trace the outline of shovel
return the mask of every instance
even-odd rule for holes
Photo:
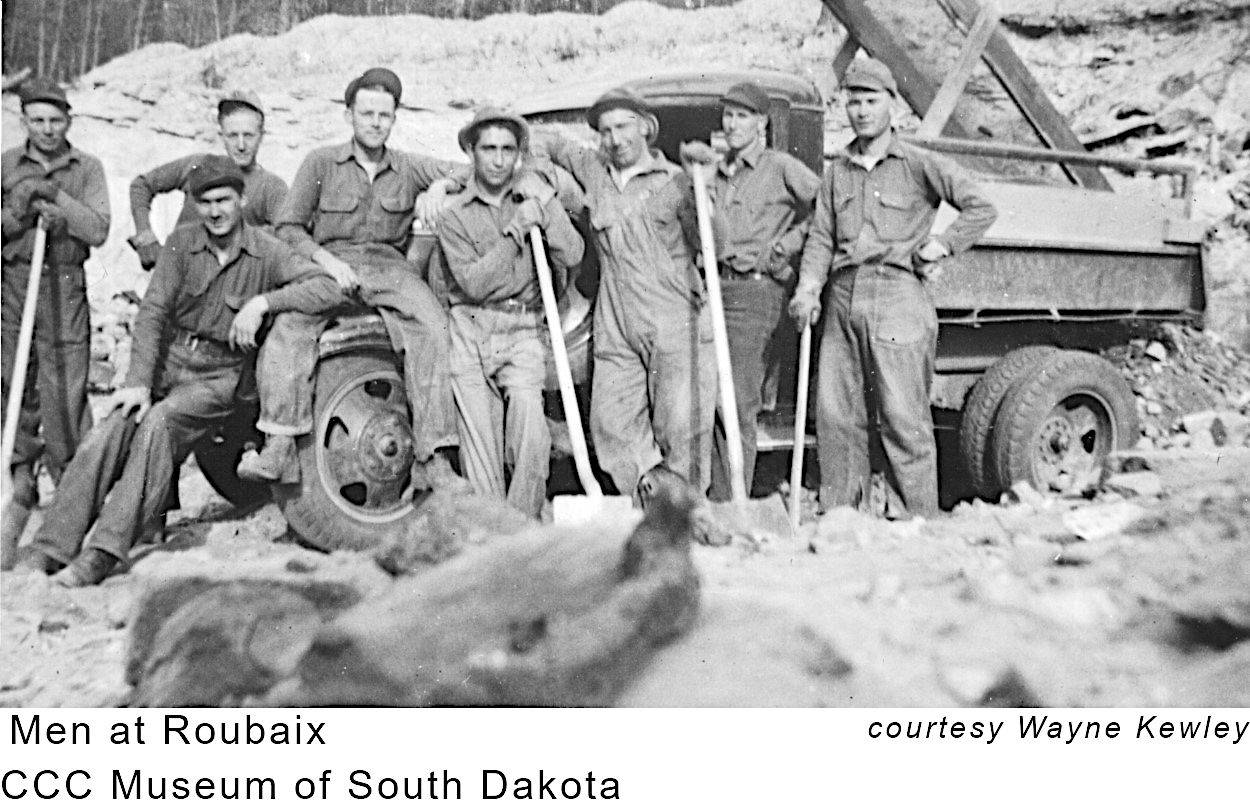
[[[0,511],[7,512],[12,505],[13,485],[11,466],[23,397],[38,300],[38,295],[46,248],[47,231],[45,220],[41,216],[37,223],[30,270],[21,320],[9,395],[6,403],[4,427],[0,444],[0,468],[3,480],[3,492],[0,496]],[[20,535],[5,535],[4,546],[0,547],[0,565],[7,570],[12,562]]]
[[[583,428],[551,274],[540,229],[535,225],[529,233],[555,364],[557,377],[577,473],[585,495],[560,495],[552,498],[553,521],[558,524],[579,524],[602,516],[625,517],[640,520],[641,513],[633,514],[631,497],[604,495],[594,474]]]
[[[732,534],[746,535],[754,539],[769,537],[779,538],[792,536],[792,530],[782,497],[778,494],[763,500],[751,501],[746,490],[744,461],[733,377],[713,235],[710,204],[705,185],[705,167],[698,162],[691,165],[705,278],[708,292],[720,393],[721,415],[725,427],[732,500],[728,503],[712,503],[712,510],[721,526]]]
[[[801,516],[802,476],[806,439],[806,426],[810,370],[812,329],[810,319],[805,323],[801,333],[798,360],[797,390],[793,448],[790,481],[790,492],[791,496],[790,515],[792,531],[797,534]]]

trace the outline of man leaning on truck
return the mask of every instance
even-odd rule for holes
[[[892,105],[899,91],[889,68],[877,60],[860,58],[849,65],[843,85],[847,93],[845,105],[856,139],[826,167],[814,217],[802,259],[799,285],[788,309],[800,327],[820,318],[822,292],[828,279],[828,307],[818,367],[817,428],[822,507],[868,507],[871,487],[870,441],[878,436],[884,453],[888,519],[935,515],[938,510],[936,448],[928,397],[934,373],[938,320],[926,283],[937,278],[941,260],[968,248],[994,223],[996,212],[967,173],[951,162],[900,141],[892,127]],[[929,234],[938,205],[943,200],[957,209],[960,216],[940,235]]]

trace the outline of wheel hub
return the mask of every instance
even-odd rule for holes
[[[1102,474],[1102,459],[1108,452],[1112,443],[1112,426],[1107,406],[1100,400],[1090,395],[1074,395],[1058,403],[1043,421],[1036,434],[1033,469],[1035,478],[1041,489],[1066,494],[1080,494],[1097,486]]]
[[[361,469],[367,477],[378,482],[398,481],[410,470],[415,456],[411,432],[408,426],[397,412],[381,413],[370,420],[357,441],[357,450],[360,460]]]

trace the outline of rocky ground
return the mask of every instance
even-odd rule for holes
[[[1164,329],[1109,354],[1138,394],[1142,441],[1093,500],[1055,501],[1022,489],[1001,505],[966,504],[934,522],[891,525],[840,511],[807,521],[797,544],[749,544],[693,550],[703,589],[701,611],[691,631],[659,652],[617,699],[621,704],[844,705],[1242,705],[1250,704],[1250,598],[1250,448],[1250,313],[1250,49],[1245,2],[1042,2],[1005,0],[999,4],[1017,47],[1083,140],[1108,153],[1188,158],[1201,168],[1195,210],[1209,225],[1209,330]],[[271,110],[262,162],[288,179],[309,146],[343,136],[337,98],[361,51],[400,70],[408,89],[396,137],[401,146],[454,157],[454,133],[474,104],[547,90],[570,80],[636,75],[667,68],[758,66],[800,72],[830,90],[827,64],[841,38],[822,24],[815,0],[747,0],[735,7],[683,12],[630,2],[601,17],[508,15],[479,21],[320,18],[274,38],[237,37],[196,51],[173,45],[151,46],[93,71],[70,93],[77,113],[73,141],[102,157],[109,173],[114,215],[109,243],[89,263],[95,329],[93,383],[105,392],[125,366],[134,299],[146,282],[124,240],[132,232],[125,190],[133,174],[192,149],[214,149],[211,101],[222,86],[253,85]],[[151,584],[180,569],[251,566],[261,574],[339,576],[361,593],[380,594],[396,584],[369,559],[346,554],[322,556],[289,543],[277,508],[234,514],[189,466],[182,478],[183,510],[172,515],[169,544],[143,550],[130,570],[91,590],[66,592],[30,575],[4,574],[0,588],[0,703],[8,705],[107,705],[132,698],[123,672],[137,603]],[[6,147],[18,139],[13,97],[5,96],[3,138]],[[1149,181],[1116,176],[1113,181],[1125,193],[1158,193]],[[954,41],[923,42],[937,62],[954,59]],[[157,225],[173,223],[180,200],[167,198],[158,204]],[[828,140],[843,137],[835,108]],[[479,527],[477,543],[489,544],[493,526]],[[973,82],[979,97],[995,101],[993,90]]]

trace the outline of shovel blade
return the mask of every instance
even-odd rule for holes
[[[579,525],[602,521],[608,521],[625,526],[630,530],[642,520],[643,512],[634,508],[631,497],[619,496],[558,495],[553,498],[552,503],[553,522],[558,525]]]
[[[712,515],[720,528],[730,536],[741,536],[757,542],[761,541],[784,542],[793,539],[792,523],[782,495],[777,493],[766,498],[714,503],[710,503]]]

